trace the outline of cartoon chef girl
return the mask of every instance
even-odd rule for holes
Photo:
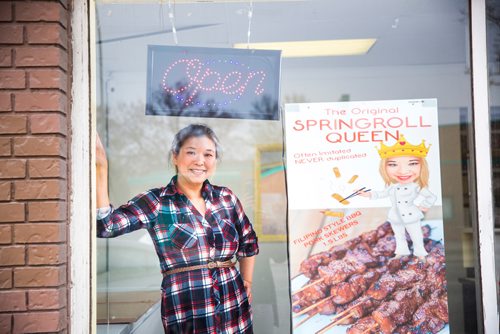
[[[411,255],[406,238],[405,229],[413,241],[413,256],[424,257],[428,254],[424,247],[423,236],[420,222],[424,215],[436,201],[436,196],[428,190],[429,170],[426,158],[430,145],[426,147],[423,139],[420,145],[413,145],[407,142],[404,136],[400,135],[398,141],[392,146],[387,146],[382,142],[378,152],[381,158],[379,169],[381,175],[387,187],[382,191],[364,191],[359,195],[373,199],[389,197],[392,205],[388,213],[388,219],[393,230],[396,242],[395,256]]]

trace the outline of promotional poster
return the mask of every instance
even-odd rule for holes
[[[285,108],[287,177],[289,216],[288,223],[292,301],[293,333],[449,333],[442,207],[438,122],[438,104],[436,99],[407,100],[287,104]]]

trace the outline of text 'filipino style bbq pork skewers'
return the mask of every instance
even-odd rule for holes
[[[392,235],[393,233],[389,223],[384,223],[374,230],[361,234],[361,235],[342,244],[334,246],[327,251],[324,251],[313,255],[303,261],[300,266],[300,273],[314,281],[318,275],[318,268],[321,266],[327,266],[331,261],[342,259],[348,251],[356,247],[360,242],[364,242],[369,245],[374,244],[381,238],[387,235]]]

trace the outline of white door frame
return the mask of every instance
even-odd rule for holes
[[[480,276],[484,331],[488,334],[498,333],[499,320],[497,304],[497,288],[495,271],[494,224],[492,186],[490,126],[488,90],[488,75],[486,29],[486,7],[485,0],[471,0],[471,28],[472,68],[473,116],[476,175],[475,179],[477,198],[477,226],[479,249],[478,253],[480,269]]]
[[[69,275],[68,280],[69,290],[68,331],[73,334],[80,333],[96,333],[96,326],[95,261],[95,230],[94,225],[95,217],[93,200],[95,191],[94,182],[94,153],[93,155],[95,121],[94,90],[91,78],[95,78],[91,59],[94,52],[95,42],[91,33],[93,30],[94,2],[86,0],[72,2],[71,24],[72,34],[72,56],[71,123],[70,179],[69,228],[68,235],[69,257]]]

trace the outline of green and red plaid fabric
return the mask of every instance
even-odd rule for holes
[[[147,229],[152,239],[159,259],[162,272],[177,268],[207,263],[211,261],[225,261],[235,257],[246,257],[258,254],[257,236],[238,199],[230,189],[213,185],[206,180],[201,191],[207,208],[204,218],[188,199],[176,186],[176,179],[175,175],[166,187],[152,189],[137,196],[118,208],[112,209],[110,214],[97,221],[97,237],[110,238],[143,228]],[[162,319],[166,333],[252,333],[252,317],[250,307],[241,276],[235,267],[229,268],[201,269],[164,276],[162,284]]]

